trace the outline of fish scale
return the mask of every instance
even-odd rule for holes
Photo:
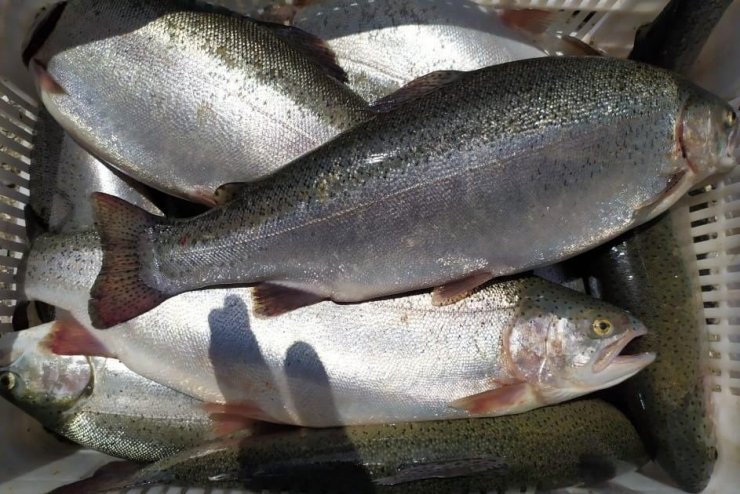
[[[107,327],[130,318],[179,292],[215,285],[269,282],[294,292],[262,295],[266,314],[301,305],[290,298],[352,302],[441,285],[473,275],[502,276],[556,262],[585,251],[662,212],[695,183],[728,168],[734,113],[724,102],[671,73],[629,61],[592,57],[521,60],[457,75],[443,85],[405,101],[342,134],[261,182],[246,185],[226,205],[190,220],[158,220],[113,198],[97,195],[96,209],[106,251],[101,275],[91,293],[91,316],[96,327]],[[709,146],[710,151],[690,168],[680,149],[697,156]],[[682,149],[677,132],[685,129]]]

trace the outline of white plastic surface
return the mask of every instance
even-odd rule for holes
[[[728,494],[740,492],[740,169],[712,190],[684,199],[672,212],[675,221],[685,225],[687,251],[703,255],[696,263],[699,273],[697,285],[714,287],[704,292],[705,307],[703,316],[706,320],[714,373],[711,378],[719,456],[714,475],[704,494]],[[27,183],[29,168],[30,132],[33,127],[35,104],[21,97],[18,88],[31,94],[33,87],[20,61],[21,45],[39,7],[56,3],[52,0],[0,0],[0,78],[6,81],[0,88],[0,196],[5,198],[0,203],[0,331],[8,330],[14,299],[13,269],[17,266],[24,239],[17,226],[23,225],[21,208],[27,201]],[[47,433],[34,421],[0,399],[0,494],[36,494],[87,476],[112,458],[105,455],[66,444]],[[629,52],[636,28],[652,19],[668,0],[475,0],[489,6],[567,10],[552,30],[574,35],[615,56],[624,56]],[[694,74],[700,83],[726,97],[737,97],[733,105],[737,109],[740,101],[740,0],[735,2],[702,52]],[[627,490],[605,490],[609,492],[636,492],[648,494],[674,494],[680,491],[655,478],[662,478],[659,472],[648,469],[650,478],[636,472],[621,477],[613,483]],[[148,488],[147,494],[182,493],[181,488]],[[710,223],[691,228],[691,223],[703,218],[713,219]],[[231,0],[239,5],[265,3],[258,0]],[[204,492],[200,489],[187,489],[188,494]],[[210,490],[215,494],[237,491]],[[13,177],[7,174],[11,169],[20,175]],[[691,238],[700,237],[705,240],[694,243]],[[580,493],[597,490],[571,490]]]

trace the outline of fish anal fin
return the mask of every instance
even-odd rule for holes
[[[213,198],[216,205],[219,206],[227,203],[239,196],[246,190],[251,187],[250,183],[234,182],[232,183],[227,183],[219,186],[213,194]]]
[[[203,410],[208,414],[214,424],[214,433],[218,436],[220,436],[243,430],[254,432],[262,422],[280,423],[265,412],[256,404],[248,401],[243,401],[236,403],[224,403],[206,402],[201,405]]]
[[[466,72],[451,70],[446,70],[432,72],[411,81],[400,88],[396,91],[374,102],[370,107],[372,111],[381,113],[390,111],[410,101],[417,99],[459,79]]]
[[[89,303],[90,318],[94,327],[104,329],[129,320],[155,307],[174,294],[162,292],[153,287],[148,286],[142,279],[141,272],[144,268],[140,251],[142,241],[148,228],[164,220],[113,195],[97,192],[92,194],[93,208],[103,249],[103,263],[99,274],[93,286]]]
[[[263,283],[255,286],[252,293],[254,304],[254,313],[258,316],[268,317],[277,316],[292,311],[296,309],[314,304],[326,299],[325,296],[298,289],[270,283]]]
[[[510,384],[459,399],[451,403],[452,407],[464,410],[472,415],[481,416],[490,416],[527,411],[531,409],[541,401],[532,386],[525,382],[520,382],[516,384]]]
[[[342,82],[347,82],[348,78],[344,69],[337,64],[335,53],[323,39],[294,26],[287,26],[283,24],[265,21],[253,20],[255,22],[265,28],[270,30],[278,37],[319,66],[330,76]]]
[[[396,473],[392,475],[374,480],[377,485],[392,486],[420,480],[461,477],[495,471],[504,472],[508,467],[502,459],[492,457],[490,458],[463,458],[420,463],[421,464],[400,465]]]
[[[433,305],[439,306],[452,304],[461,300],[468,296],[477,288],[483,284],[493,279],[493,275],[487,271],[473,274],[461,279],[436,288],[432,291],[432,301]]]
[[[128,461],[113,461],[99,468],[92,476],[52,490],[47,494],[89,494],[121,490],[128,487],[134,487],[136,485],[127,483],[130,481],[134,482],[135,474],[142,466],[136,463]]]
[[[54,322],[50,332],[41,343],[52,353],[58,355],[76,355],[95,356],[111,358],[116,358],[115,354],[89,330],[70,317],[65,317]]]

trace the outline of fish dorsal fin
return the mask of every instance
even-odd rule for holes
[[[270,30],[277,36],[312,61],[324,69],[329,75],[342,82],[347,82],[348,78],[346,73],[343,68],[338,65],[335,54],[326,42],[321,38],[294,26],[286,26],[282,24],[252,19],[258,24]]]
[[[461,71],[447,70],[445,71],[435,71],[420,77],[406,84],[396,91],[378,100],[371,105],[371,110],[381,113],[390,111],[398,107],[407,102],[414,100],[432,92],[460,78],[465,72]]]
[[[347,73],[337,64],[334,52],[323,39],[296,27],[258,19],[233,11],[221,6],[200,2],[193,4],[198,11],[232,16],[244,19],[257,24],[271,31],[278,37],[326,71],[329,75],[342,82],[348,82]]]
[[[396,473],[386,477],[376,479],[374,482],[379,485],[392,486],[422,480],[461,477],[495,471],[504,472],[509,468],[502,459],[490,457],[492,458],[465,458],[427,462],[407,465],[400,465]]]

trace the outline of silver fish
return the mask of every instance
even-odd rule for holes
[[[34,147],[31,153],[32,171],[30,175],[30,206],[49,231],[60,233],[87,230],[93,226],[94,221],[90,199],[90,194],[97,191],[106,193],[120,197],[154,214],[161,215],[159,209],[155,206],[133,186],[83,149],[69,136],[63,130],[46,110],[41,109],[35,127]]]
[[[534,46],[522,35],[507,26],[494,14],[482,12],[477,5],[467,0],[452,2],[441,0],[413,0],[401,2],[394,0],[355,1],[329,0],[310,4],[298,10],[291,24],[323,38],[336,54],[338,63],[346,70],[350,87],[368,101],[374,101],[393,92],[414,79],[438,70],[473,70],[514,60],[546,56],[546,52]]]
[[[254,438],[238,434],[198,447],[145,467],[134,473],[119,468],[52,492],[84,494],[167,483],[186,484],[190,486],[248,488],[250,492],[305,492],[369,494],[440,494],[486,492],[533,492],[560,486],[592,484],[635,469],[645,463],[648,457],[633,426],[617,409],[599,400],[580,400],[516,416],[482,419],[292,431]]]
[[[50,353],[38,337],[49,332],[54,323],[48,323],[31,329],[3,335],[0,339],[0,395],[39,420],[44,426],[84,446],[112,455],[138,461],[155,461],[216,437],[218,431],[225,432],[219,423],[212,421],[202,402],[137,375],[115,359],[83,356],[61,356]],[[249,428],[249,423],[242,420],[241,425],[231,429]]]
[[[249,288],[214,289],[181,294],[150,312],[106,332],[87,329],[87,294],[102,257],[93,235],[39,237],[29,255],[26,292],[30,298],[38,298],[71,311],[83,324],[60,323],[46,331],[45,340],[54,353],[104,355],[117,358],[137,373],[212,404],[212,410],[264,421],[318,427],[486,416],[516,413],[559,402],[621,382],[653,361],[654,354],[619,355],[629,341],[645,333],[644,325],[623,311],[585,295],[534,277],[492,284],[452,306],[432,307],[429,293],[352,305],[342,305],[325,302],[274,318],[256,318]]]
[[[91,292],[90,312],[94,326],[105,328],[139,315],[177,293],[215,285],[259,283],[255,292],[261,314],[275,315],[325,299],[350,303],[435,286],[435,304],[457,299],[487,280],[550,264],[586,251],[663,212],[694,185],[732,168],[738,124],[728,104],[672,73],[633,62],[599,57],[547,57],[504,64],[471,72],[438,72],[416,81],[376,106],[378,114],[282,169],[266,181],[230,188],[234,197],[223,206],[191,219],[172,222],[156,218],[115,198],[99,194],[93,197],[105,251],[102,270]]]
[[[260,22],[208,6],[196,9],[195,4],[173,0],[72,0],[54,10],[29,42],[24,56],[35,73],[43,104],[65,129],[96,156],[146,184],[177,196],[212,205],[214,192],[222,183],[259,179],[367,117],[365,102],[340,81],[346,76],[322,41],[296,28]]]

